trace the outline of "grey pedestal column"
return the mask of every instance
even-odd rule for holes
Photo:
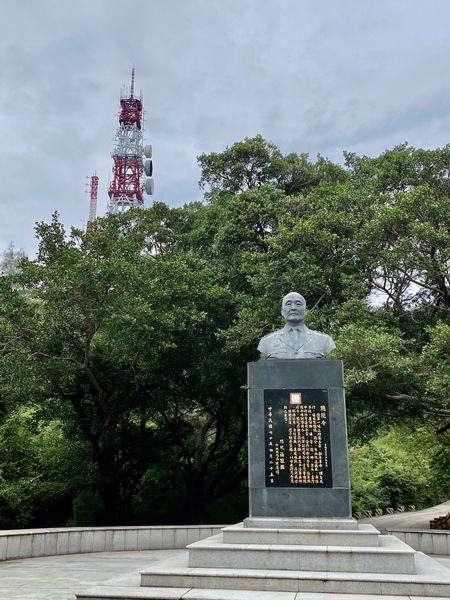
[[[345,403],[342,361],[323,359],[311,359],[277,360],[261,360],[248,365],[249,429],[249,466],[250,516],[245,526],[258,527],[273,520],[278,523],[285,520],[289,528],[289,522],[299,521],[310,522],[313,527],[315,520],[342,521],[351,520],[351,507]],[[289,453],[288,442],[283,439],[281,468],[278,448],[277,461],[278,469],[282,468],[284,479],[280,476],[270,479],[268,474],[269,464],[268,445],[273,438],[270,430],[272,418],[286,419],[287,411],[292,408],[291,414],[295,414],[295,408],[289,404],[298,401],[298,393],[302,394],[300,402],[306,405],[300,411],[316,410],[307,406],[312,403],[309,398],[317,397],[326,399],[326,437],[328,457],[324,457],[328,473],[324,483],[315,476],[314,483],[305,482],[305,478],[292,474],[293,455]],[[297,426],[283,422],[282,426],[289,429],[290,446],[292,451],[292,439],[296,440],[299,434],[291,431]],[[271,414],[273,397],[278,403],[278,412]],[[292,476],[289,481],[289,467]]]

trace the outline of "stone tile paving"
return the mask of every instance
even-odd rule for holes
[[[45,557],[15,560],[0,562],[0,600],[75,600],[75,593],[80,593],[86,588],[98,585],[115,585],[120,586],[139,585],[139,573],[146,568],[170,557],[185,554],[186,550],[159,550],[155,551],[125,552],[114,552]]]
[[[186,550],[158,550],[156,551],[122,552],[111,552],[23,559],[0,562],[0,600],[75,600],[75,595],[95,586],[103,586],[121,588],[129,586],[139,586],[139,572],[168,559],[177,561],[186,554]],[[297,594],[296,600],[322,600],[325,596],[313,594]],[[186,593],[186,600],[193,600],[208,594],[206,591],[196,590]],[[450,557],[434,557],[445,566],[450,569]],[[228,591],[230,600],[235,597],[244,600],[238,596],[242,592]],[[335,600],[339,600],[339,595],[333,595]],[[288,600],[290,594],[282,594]],[[368,600],[374,596],[366,596]],[[383,596],[378,599],[384,600]]]

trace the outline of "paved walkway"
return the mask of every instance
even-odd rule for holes
[[[138,586],[140,581],[139,573],[145,569],[169,558],[181,558],[186,554],[186,550],[161,550],[157,551],[115,552],[45,557],[6,561],[0,564],[0,600],[75,600],[75,595],[95,586],[111,586],[111,592],[116,587]],[[450,570],[450,557],[443,557],[437,559]]]
[[[158,551],[112,552],[44,557],[0,562],[0,600],[75,600],[75,594],[97,585],[118,586],[139,585],[139,573],[147,568],[171,557],[183,556],[186,550],[156,550]],[[428,529],[428,521],[433,518],[450,512],[450,501],[441,505],[421,511],[376,517],[362,520],[362,522],[369,522],[378,528],[401,529]],[[445,566],[450,569],[450,557],[435,557]]]
[[[436,517],[445,515],[450,512],[450,501],[444,503],[424,510],[408,512],[398,513],[391,515],[386,515],[359,520],[360,523],[370,523],[385,534],[386,529],[393,530],[407,530],[424,529],[429,530],[429,521]]]
[[[88,588],[99,585],[123,586],[134,585],[138,586],[140,581],[139,573],[150,566],[170,557],[183,556],[187,550],[161,550],[157,551],[111,552],[33,558],[7,561],[0,563],[0,600],[75,600],[75,593],[79,593]]]
[[[0,600],[75,600],[75,594],[99,585],[115,587],[139,586],[139,573],[149,567],[153,566],[166,559],[185,556],[186,550],[160,550],[158,551],[114,552],[46,557],[6,561],[0,564]],[[437,559],[450,570],[450,557]]]

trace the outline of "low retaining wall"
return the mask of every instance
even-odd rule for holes
[[[387,533],[394,535],[399,539],[414,549],[430,555],[446,555],[450,556],[450,530],[408,530],[386,529]]]
[[[199,526],[129,527],[60,528],[24,530],[6,530],[0,531],[0,560],[6,560],[47,556],[100,552],[129,551],[184,548],[188,544],[195,542],[220,532],[223,525]]]
[[[198,526],[130,527],[65,528],[23,530],[0,530],[0,560],[98,552],[131,551],[167,549],[182,549],[189,544],[219,533],[224,525]],[[450,530],[388,530],[387,533],[394,535],[416,550],[427,554],[450,555]]]

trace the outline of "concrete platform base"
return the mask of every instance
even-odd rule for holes
[[[302,571],[372,573],[394,573],[411,574],[415,572],[415,551],[393,536],[379,536],[379,545],[372,547],[362,547],[319,545],[277,544],[257,544],[223,543],[223,534],[215,536],[188,546],[189,554],[189,567],[239,569],[255,569],[293,571]]]
[[[244,527],[242,523],[222,528],[223,543],[260,544],[283,544],[329,546],[366,546],[373,547],[379,545],[380,533],[375,527],[369,524],[360,525],[357,529],[344,530],[330,529],[296,529],[247,528],[244,521]]]
[[[341,518],[282,518],[260,517],[249,517],[244,520],[244,527],[249,528],[293,529],[299,529],[330,530],[334,529],[341,530],[354,530],[358,529],[358,522],[352,518],[347,519]]]
[[[415,562],[416,574],[399,574],[334,572],[255,569],[190,568],[187,564],[176,569],[160,565],[158,569],[147,570],[141,574],[141,586],[172,587],[269,591],[325,593],[335,594],[340,593],[357,595],[366,594],[376,595],[438,597],[448,598],[450,590],[450,575],[449,571],[425,555],[417,553]]]
[[[270,591],[270,592],[234,590],[223,590],[215,589],[211,590],[178,588],[152,588],[137,590],[136,595],[129,596],[126,588],[122,589],[117,588],[114,597],[107,591],[111,588],[104,588],[104,595],[95,594],[91,596],[87,595],[83,596],[83,600],[106,600],[110,599],[119,600],[234,600],[380,600],[380,596],[371,594],[348,594],[334,593],[284,592]],[[391,596],[384,595],[382,600],[424,600],[424,596]],[[442,600],[442,597],[432,597],[428,596],[425,600]]]
[[[289,600],[326,600],[329,594],[333,600],[361,600],[375,597],[420,598],[450,598],[450,571],[433,559],[412,549],[393,536],[383,536],[371,526],[364,526],[355,530],[303,530],[246,528],[239,524],[224,528],[220,534],[189,545],[185,554],[169,559],[141,572],[140,586],[131,589],[97,590],[77,595],[78,600],[135,600],[144,598],[166,600],[178,598],[186,600],[250,600],[254,599]],[[347,544],[354,541],[365,545],[343,545],[344,539]]]

